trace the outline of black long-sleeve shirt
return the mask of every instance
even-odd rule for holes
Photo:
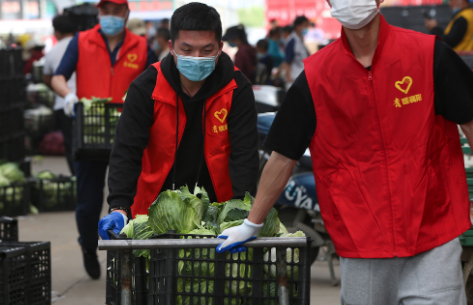
[[[468,27],[468,21],[463,17],[459,17],[453,24],[450,32],[446,35],[444,34],[444,30],[437,26],[431,30],[431,34],[435,35],[442,39],[446,44],[452,48],[455,48],[463,39],[467,31]],[[452,17],[454,18],[456,14]]]
[[[302,157],[315,133],[316,127],[316,116],[313,99],[304,70],[295,81],[287,93],[263,145],[270,150],[275,151],[293,160],[298,160]],[[454,122],[458,124],[464,124],[473,120],[473,72],[454,51],[444,43],[436,40],[434,50],[434,74],[435,108],[436,114]]]
[[[161,190],[171,189],[174,178],[177,187],[187,184],[192,192],[196,181],[208,191],[211,202],[217,200],[206,162],[201,156],[203,148],[202,117],[204,101],[234,79],[239,87],[234,90],[232,104],[227,118],[231,149],[229,161],[229,169],[234,198],[243,198],[246,190],[255,195],[258,166],[258,151],[257,115],[254,96],[251,84],[245,76],[239,71],[234,71],[232,60],[223,52],[215,70],[206,80],[203,86],[193,98],[184,93],[180,85],[179,74],[171,54],[161,61],[161,70],[166,79],[182,100],[187,119],[186,127],[177,152],[175,178],[173,174],[174,168],[169,173]],[[150,135],[149,130],[154,122],[154,102],[151,97],[153,91],[156,85],[158,71],[152,65],[130,85],[122,114],[117,129],[110,161],[109,184],[110,193],[108,200],[110,207],[131,207],[136,193],[137,183],[141,170],[141,162],[144,150],[148,143]],[[202,168],[199,176],[199,166]]]

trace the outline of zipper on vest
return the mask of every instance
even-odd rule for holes
[[[392,202],[392,198],[391,194],[392,194],[389,178],[389,165],[387,152],[385,142],[384,135],[382,129],[378,107],[376,100],[376,98],[373,81],[373,76],[371,71],[369,71],[368,74],[368,79],[370,82],[373,94],[373,98],[375,103],[377,115],[381,136],[384,153],[386,168],[386,177],[388,189],[388,193],[390,206],[391,209],[393,238],[394,254],[396,258],[397,256],[397,248],[395,238],[394,219],[394,215]]]

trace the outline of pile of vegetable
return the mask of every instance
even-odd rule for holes
[[[188,238],[214,238],[226,229],[242,224],[249,214],[254,199],[248,192],[243,200],[234,199],[221,203],[210,203],[208,196],[204,189],[196,187],[194,193],[190,193],[187,187],[182,186],[180,190],[173,191],[169,190],[162,192],[149,208],[149,216],[139,215],[122,229],[122,233],[126,234],[128,238],[139,239],[149,239],[154,235],[163,234],[171,230],[181,234],[189,234]],[[178,269],[177,292],[212,294],[214,289],[215,248],[207,249],[179,249],[178,256],[183,259],[178,261]],[[226,294],[233,295],[245,293],[249,296],[252,286],[252,272],[253,248],[246,252],[231,254],[227,252],[226,257],[227,261],[235,260],[235,263],[225,263],[225,278],[247,278],[249,281],[239,280],[226,280],[224,284]],[[280,221],[276,210],[272,208],[266,219],[262,228],[259,233],[258,237],[305,237],[304,233],[300,231],[291,235]],[[264,265],[265,278],[276,279],[276,249],[266,249],[264,260],[269,263]],[[288,263],[299,263],[299,249],[293,250],[288,248],[286,255]],[[150,250],[133,250],[135,257],[144,257],[148,262],[150,258]],[[191,304],[191,296],[178,295],[177,304]],[[288,267],[288,277],[298,279],[297,267],[292,268]],[[225,305],[241,304],[241,300],[236,297],[226,299]],[[275,296],[276,288],[274,283],[271,287],[262,287],[268,291],[266,295]],[[193,297],[193,304],[207,304],[205,298]],[[193,276],[192,280],[189,276]]]
[[[20,184],[26,182],[25,176],[16,163],[12,163],[4,163],[0,165],[0,214],[3,209],[7,206],[16,205],[21,205],[24,194],[24,187],[26,186]]]
[[[58,176],[49,171],[42,171],[35,175],[36,181],[34,185],[35,190],[37,193],[32,199],[38,199],[42,200],[44,208],[50,209],[65,202],[75,200],[75,189],[76,184],[75,177],[70,178],[66,177]],[[38,193],[43,192],[41,195]]]
[[[106,123],[110,126],[110,131],[111,135],[114,135],[115,131],[121,112],[116,108],[107,108],[103,105],[113,100],[110,98],[100,98],[92,97],[92,99],[83,98],[80,100],[84,106],[84,144],[113,144],[113,136],[110,139],[110,143],[105,143],[106,137],[105,138],[106,130]],[[105,111],[108,111],[108,118],[109,122],[106,121]]]

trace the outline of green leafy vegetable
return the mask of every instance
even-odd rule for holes
[[[169,190],[162,192],[149,208],[149,219],[150,225],[154,232],[158,234],[164,233],[170,230],[174,230],[179,233],[184,232],[189,232],[196,228],[200,227],[204,209],[202,201],[196,196],[191,194],[187,187],[181,187],[180,191],[173,191]]]
[[[259,237],[275,237],[279,233],[280,227],[280,221],[278,217],[278,213],[276,209],[272,207],[266,218],[264,221],[264,225],[263,226],[260,230],[258,236]]]
[[[221,233],[219,222],[218,224],[219,209],[216,207],[211,205],[210,207],[209,205],[202,219],[203,226],[207,229],[213,231],[215,235],[217,235]]]
[[[227,229],[233,227],[238,226],[242,224],[243,224],[244,220],[245,219],[242,219],[238,220],[229,222],[225,222],[220,225],[221,230],[222,232]]]
[[[0,173],[0,187],[5,187],[10,185],[10,181],[5,177],[1,174],[1,171]]]
[[[112,98],[100,98],[92,97],[92,99],[83,98],[79,101],[82,102],[84,105],[84,111],[85,113],[89,112],[93,104],[104,104],[108,102],[112,101]]]
[[[37,174],[36,173],[36,178],[41,179],[55,179],[57,176],[50,171],[48,170],[44,170],[46,171],[42,171]]]
[[[133,239],[138,240],[145,240],[150,238],[154,233],[149,224],[148,219],[149,219],[147,215],[137,215],[133,221]],[[147,260],[151,259],[150,250],[148,249],[134,249],[133,253],[135,257],[143,257],[147,259]]]
[[[17,164],[13,163],[6,163],[0,166],[0,171],[2,175],[12,183],[19,182],[25,182],[26,180],[24,174],[19,168]]]
[[[287,229],[281,221],[280,224],[280,229],[279,234],[289,234],[288,230]]]
[[[124,234],[129,238],[133,238],[133,220],[130,220],[127,225],[121,230],[120,234]]]
[[[251,209],[251,204],[242,201],[237,199],[232,199],[234,200],[227,201],[224,207],[219,216],[218,221],[221,224],[225,222],[229,222],[243,219],[247,218]]]

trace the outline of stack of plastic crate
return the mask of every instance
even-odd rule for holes
[[[8,217],[0,217],[0,305],[15,305],[19,304],[38,305],[47,305],[51,304],[51,275],[50,242],[18,242],[18,225],[16,220]]]
[[[23,108],[26,106],[26,97],[25,80],[23,74],[22,48],[9,48],[0,50],[0,159],[6,159],[10,161],[19,161],[25,159],[24,130]]]

